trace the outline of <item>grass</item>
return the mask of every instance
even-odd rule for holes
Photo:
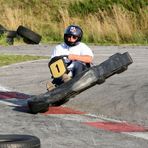
[[[0,66],[10,65],[11,64],[18,63],[22,62],[35,60],[44,59],[48,59],[48,57],[42,56],[37,56],[23,55],[11,55],[1,54],[0,57]]]
[[[0,16],[1,24],[7,28],[11,30],[16,30],[19,25],[25,26],[42,35],[42,43],[52,43],[59,42],[63,41],[63,34],[64,30],[68,25],[72,24],[76,24],[81,26],[84,31],[84,42],[90,43],[103,44],[128,44],[132,43],[141,44],[148,44],[148,2],[145,0],[83,0],[68,0],[70,1],[62,0],[27,0],[23,1],[13,0],[0,0],[1,4],[0,11],[3,15]]]
[[[6,41],[6,35],[1,35],[0,38],[0,45],[6,45],[4,46],[8,45]]]

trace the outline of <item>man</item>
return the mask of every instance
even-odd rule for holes
[[[50,82],[47,83],[47,89],[50,90],[51,85],[56,84],[54,85],[59,85],[65,82],[66,82],[80,73],[89,67],[93,61],[93,56],[94,56],[91,49],[84,43],[81,42],[83,36],[83,32],[81,28],[79,26],[73,25],[71,25],[67,27],[64,33],[64,43],[61,44],[56,46],[53,51],[51,57],[51,59],[55,57],[62,56],[64,57],[65,62],[67,65],[68,73],[66,73],[60,78],[53,79],[52,83]]]

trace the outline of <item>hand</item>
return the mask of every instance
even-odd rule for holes
[[[71,63],[71,60],[67,57],[69,56],[64,56],[63,58],[65,63],[67,64]]]

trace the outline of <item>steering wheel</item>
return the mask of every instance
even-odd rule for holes
[[[64,73],[67,73],[68,69],[67,70],[67,66],[71,64],[72,61],[69,60],[67,55],[63,55],[61,56],[57,56],[51,59],[49,63],[48,62],[48,66],[52,75],[53,78],[57,78],[61,77]]]

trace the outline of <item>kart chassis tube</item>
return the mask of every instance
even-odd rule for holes
[[[104,80],[117,73],[119,73],[118,74],[126,70],[127,70],[128,65],[132,64],[133,61],[132,60],[128,52],[122,53],[124,54],[117,53],[113,55],[107,60],[98,65],[91,67],[80,74],[74,77],[74,78],[67,82],[46,93],[38,95],[39,96],[34,96],[28,99],[28,105],[32,114],[33,113],[43,112],[47,110],[49,106],[53,106],[63,101],[63,103],[67,101],[72,97],[93,86],[97,84],[101,84],[106,81]]]

